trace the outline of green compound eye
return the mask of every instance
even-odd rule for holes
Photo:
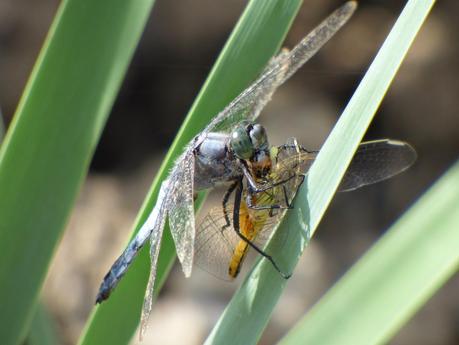
[[[254,152],[254,148],[251,140],[248,133],[248,126],[252,126],[247,124],[242,124],[244,125],[237,126],[231,134],[230,145],[235,155],[240,159],[248,160],[253,156]]]
[[[269,146],[266,131],[264,127],[259,124],[254,124],[251,129],[249,133],[250,139],[255,150],[268,150]]]

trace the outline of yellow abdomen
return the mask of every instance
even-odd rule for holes
[[[245,202],[241,202],[239,214],[239,223],[240,231],[249,241],[253,241],[263,227],[267,217],[269,216],[269,210],[249,210]],[[233,255],[230,261],[228,274],[233,278],[237,276],[240,270],[241,266],[249,248],[249,245],[246,241],[241,239],[237,244],[234,250]]]

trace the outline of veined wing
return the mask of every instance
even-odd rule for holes
[[[179,158],[170,174],[169,179],[168,197],[169,201],[168,207],[169,221],[171,233],[174,240],[178,257],[182,265],[183,271],[186,277],[190,277],[192,267],[194,250],[195,230],[194,199],[193,201],[194,181],[194,165],[195,159],[193,151],[188,146],[187,149]]]
[[[148,226],[153,227],[150,238],[150,255],[151,263],[150,274],[145,296],[141,319],[140,338],[144,334],[152,306],[152,301],[155,283],[157,262],[165,223],[166,215],[169,215],[169,223],[171,232],[175,245],[178,258],[182,265],[182,269],[187,277],[190,276],[193,262],[195,234],[195,223],[193,194],[194,172],[194,154],[188,145],[185,152],[177,159],[173,168],[168,177],[162,184],[157,204],[149,218],[154,217],[153,213],[157,213],[154,223],[142,226]],[[156,212],[159,203],[160,209]]]
[[[252,121],[256,119],[277,88],[291,76],[307,61],[344,25],[354,12],[357,6],[355,1],[349,1],[335,11],[320,24],[289,52],[282,52],[270,62],[267,68],[263,71],[262,75],[220,112],[210,123],[203,132],[220,131],[231,128],[234,124],[246,119]]]
[[[240,239],[233,228],[232,223],[228,224],[223,210],[223,206],[212,208],[197,228],[195,246],[195,261],[196,265],[215,276],[226,281],[232,279],[228,274],[228,270],[234,250]],[[232,215],[232,207],[228,207],[227,211]]]
[[[380,139],[361,143],[358,148],[338,188],[340,192],[350,191],[388,179],[406,170],[415,162],[417,155],[412,146],[405,142],[396,140],[386,139]],[[306,174],[314,161],[318,153],[317,151],[309,151],[302,147],[296,144],[294,139],[290,139],[287,144],[276,148],[279,152],[275,155],[277,160],[271,179],[275,181],[285,179],[289,176],[289,171],[293,171],[296,174]],[[288,188],[296,192],[295,188],[296,181]]]
[[[197,229],[195,245],[195,259],[196,265],[215,276],[224,280],[231,280],[236,277],[247,253],[249,248],[248,243],[240,238],[234,229],[233,214],[233,205],[227,205],[225,212],[222,206],[213,208],[210,211],[205,217]],[[271,234],[271,231],[277,223],[277,217],[270,215],[269,210],[259,210],[255,211],[248,208],[244,200],[242,200],[239,210],[239,224],[241,233],[253,243],[261,248],[265,245]],[[225,218],[225,213],[230,216]]]
[[[308,151],[298,144],[295,138],[289,138],[285,144],[271,149],[271,155],[273,162],[273,166],[268,179],[270,184],[277,185],[276,194],[284,195],[285,205],[289,206],[293,199],[299,187],[304,180],[304,176],[308,171],[317,156],[317,153]],[[278,202],[282,200],[279,198]]]
[[[167,194],[168,194],[170,189],[169,185],[170,181],[168,178],[162,182],[155,207],[138,233],[150,231],[150,272],[142,309],[140,328],[140,338],[141,340],[146,329],[148,319],[151,311],[153,300],[153,296],[156,278],[157,267],[157,263],[159,255],[162,237],[170,201]]]
[[[338,188],[341,192],[353,190],[388,179],[408,169],[416,160],[416,151],[406,142],[388,139],[361,142]],[[286,210],[284,206],[290,206],[304,178],[317,156],[318,152],[309,151],[297,144],[296,139],[290,138],[285,145],[273,148],[271,154],[273,162],[273,166],[267,181],[273,187],[261,193],[256,193],[255,205],[260,206],[278,205],[283,207],[277,210],[272,210],[280,221]]]
[[[361,143],[348,168],[344,176],[338,189],[340,191],[351,191],[361,187],[379,182],[390,178],[408,169],[415,161],[417,157],[416,151],[408,143],[400,141],[388,139],[383,139],[379,140],[371,141]]]

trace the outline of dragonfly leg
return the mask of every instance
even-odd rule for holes
[[[223,226],[221,230],[223,230],[231,225],[231,220],[230,220],[227,208],[228,202],[231,195],[235,190],[239,182],[237,181],[230,185],[230,186],[226,192],[225,193],[222,200],[222,209],[226,224]]]
[[[240,230],[239,215],[239,211],[241,206],[243,186],[242,179],[240,179],[237,184],[234,207],[233,212],[233,225],[234,229],[239,237],[243,240],[258,253],[268,260],[273,266],[278,273],[285,279],[289,279],[291,276],[291,274],[287,274],[282,271],[274,260],[273,257],[266,253],[260,248],[256,245],[243,234],[242,234]]]
[[[278,146],[279,149],[284,149],[282,150],[289,149],[294,149],[307,153],[318,153],[318,151],[310,150],[307,149],[301,145],[296,143],[286,143],[288,144],[283,144]]]
[[[292,208],[288,205],[286,206],[280,204],[264,205],[259,205],[253,204],[252,200],[251,195],[247,195],[246,200],[247,206],[250,208],[254,210],[269,210],[284,209],[288,209]]]
[[[281,180],[274,183],[270,183],[267,185],[260,188],[258,188],[252,191],[252,192],[257,193],[265,192],[266,191],[274,188],[281,185],[285,186],[285,184],[297,176],[298,175],[293,174],[292,175],[286,178]]]
[[[289,209],[293,209],[293,207],[292,203],[289,199],[287,191],[285,184],[283,184],[282,187],[284,196],[285,204],[287,205],[286,208]],[[305,175],[303,174],[301,174],[297,176],[299,176],[301,180],[296,188],[299,188],[303,183],[305,179]]]
[[[252,190],[252,188],[249,188],[248,194],[246,198],[246,202],[248,207],[255,210],[263,210],[286,209],[291,209],[292,207],[291,203],[288,199],[288,195],[287,190],[285,184],[297,176],[294,174],[278,182],[272,183],[267,186],[263,186],[262,188],[257,188],[256,190]],[[285,206],[281,204],[263,205],[261,206],[253,204],[252,199],[253,194],[256,194],[264,192],[279,186],[282,186],[285,202]],[[302,179],[299,185],[303,183],[304,179],[304,175],[300,175]]]
[[[251,194],[264,192],[268,190],[272,189],[280,185],[282,185],[288,182],[292,179],[296,177],[298,175],[293,174],[290,176],[274,183],[269,183],[260,187],[257,183],[253,178],[248,169],[246,166],[244,161],[241,161],[242,165],[241,164],[244,177],[246,177],[248,183],[248,187],[249,191]]]

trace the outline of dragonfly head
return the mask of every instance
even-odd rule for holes
[[[262,178],[268,174],[269,174],[271,167],[271,161],[269,149],[269,144],[265,128],[259,124],[255,124],[247,121],[242,121],[233,131],[231,135],[230,144],[231,149],[236,157],[247,162],[256,178]]]
[[[237,125],[231,134],[230,145],[231,149],[237,158],[244,160],[251,160],[260,152],[269,152],[269,145],[265,128],[259,124],[254,124],[247,121],[243,121]]]

